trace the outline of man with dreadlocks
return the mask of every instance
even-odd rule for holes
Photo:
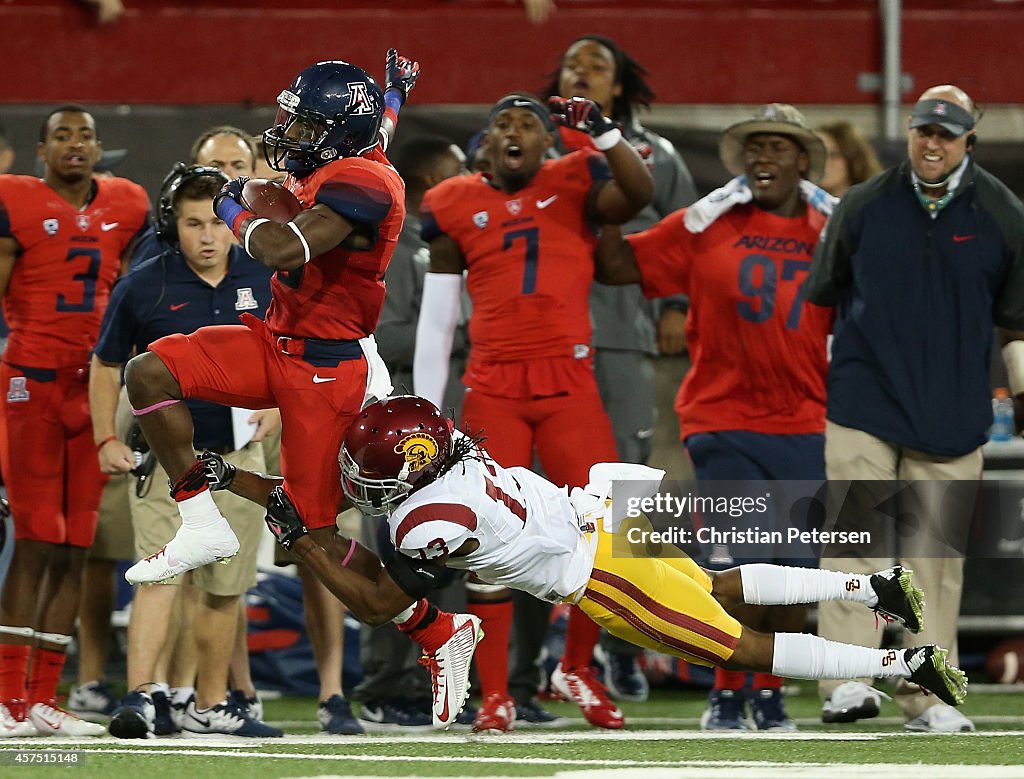
[[[523,467],[500,467],[482,447],[482,439],[459,433],[431,402],[416,396],[397,396],[366,405],[346,433],[341,453],[342,487],[347,497],[364,513],[387,516],[397,560],[371,573],[372,554],[357,546],[360,566],[339,566],[308,532],[289,498],[271,479],[231,468],[217,455],[205,453],[212,485],[268,505],[267,523],[279,542],[297,556],[362,621],[377,625],[416,605],[432,588],[445,566],[472,571],[484,581],[526,591],[550,603],[575,603],[588,616],[619,638],[696,663],[810,679],[865,677],[907,678],[954,706],[966,699],[966,675],[946,662],[946,651],[933,645],[897,650],[866,648],[829,641],[809,634],[760,632],[741,625],[728,611],[743,605],[761,606],[849,599],[899,621],[914,633],[922,629],[923,593],[911,583],[910,572],[899,567],[868,575],[752,563],[718,573],[707,572],[673,547],[659,557],[632,553],[627,536],[611,527],[611,482],[644,481],[657,491],[663,472],[645,466],[604,463],[593,466],[588,487],[568,492]]]
[[[650,456],[656,417],[654,356],[680,354],[686,347],[685,330],[687,299],[681,295],[648,301],[638,285],[612,286],[593,281],[589,297],[592,327],[593,366],[601,399],[612,425],[620,461],[646,464]],[[576,38],[562,54],[541,94],[544,98],[586,98],[598,104],[602,115],[620,127],[625,141],[634,148],[651,172],[654,188],[650,202],[621,228],[625,235],[640,232],[698,199],[692,176],[673,144],[640,124],[637,114],[649,108],[656,95],[646,80],[647,69],[609,37],[589,34]],[[590,667],[598,635],[598,627],[572,610],[569,618],[565,652],[551,679],[553,686],[572,700],[601,698],[604,689]],[[549,607],[518,593],[515,601],[515,641],[509,685],[518,705],[536,691],[536,662],[545,638]],[[638,648],[604,633],[597,657],[604,669],[604,679],[613,698],[626,701],[644,701],[649,689],[637,659]],[[577,129],[562,126],[553,148],[563,155],[578,149],[593,148],[593,138]],[[601,706],[584,707],[591,724],[606,726]]]

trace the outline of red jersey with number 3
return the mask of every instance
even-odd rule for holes
[[[385,295],[384,273],[395,248],[405,217],[404,183],[379,146],[364,156],[340,159],[321,167],[303,179],[287,178],[286,185],[307,209],[321,203],[357,225],[357,229],[337,247],[311,260],[296,270],[276,273],[272,280],[272,301],[266,317],[266,324],[274,334],[296,337],[344,340],[358,339],[370,335],[377,326]]]
[[[471,361],[512,362],[545,357],[575,357],[590,344],[589,292],[594,272],[595,228],[585,220],[585,202],[594,182],[611,177],[602,153],[579,151],[545,163],[527,186],[511,195],[494,187],[481,175],[449,178],[428,192],[424,198],[422,237],[428,242],[443,233],[456,242],[468,266],[467,287],[473,306],[469,326]]]
[[[684,210],[675,212],[642,233],[628,236],[643,277],[643,291],[649,298],[685,293],[691,298],[686,331],[692,365],[675,400],[683,437],[700,432],[741,430],[772,434],[821,433],[825,422],[826,339],[831,330],[832,309],[804,302],[802,290],[825,217],[809,206],[799,218],[783,218],[748,204],[731,209],[701,233],[690,233],[683,224]]]
[[[38,177],[4,175],[0,177],[0,237],[16,239],[18,253],[4,300],[4,310],[11,332],[4,358],[7,363],[32,367],[55,368],[88,363],[90,351],[95,344],[112,286],[119,274],[122,251],[147,223],[149,200],[141,186],[122,178],[97,179],[94,198],[78,210]]]

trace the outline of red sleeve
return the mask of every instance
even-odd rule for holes
[[[689,275],[692,259],[692,242],[696,237],[686,230],[683,223],[684,208],[667,216],[647,230],[626,237],[633,250],[640,270],[644,295],[649,298],[655,298],[688,293]]]

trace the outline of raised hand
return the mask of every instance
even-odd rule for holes
[[[419,63],[400,55],[395,47],[387,51],[386,64],[386,76],[385,93],[389,90],[397,90],[401,96],[401,100],[403,104],[414,87],[420,74],[420,68]]]
[[[594,101],[586,98],[579,97],[563,98],[558,96],[549,98],[548,102],[552,113],[553,120],[560,125],[583,131],[596,138],[617,129],[613,121],[602,115],[600,106]]]

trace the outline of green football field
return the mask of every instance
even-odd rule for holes
[[[474,736],[466,729],[443,733],[379,733],[353,737],[329,737],[318,734],[314,699],[290,698],[266,701],[266,719],[286,730],[286,739],[262,741],[233,738],[201,739],[174,738],[126,741],[109,738],[72,740],[36,739],[0,742],[0,775],[155,779],[159,777],[364,777],[556,776],[573,772],[573,779],[592,777],[623,779],[807,777],[893,779],[981,779],[985,777],[1024,777],[1024,686],[1019,693],[972,693],[962,710],[978,725],[979,733],[962,735],[904,734],[895,704],[885,703],[881,717],[852,725],[822,726],[812,685],[803,682],[801,693],[787,698],[788,708],[801,730],[794,734],[705,734],[697,727],[705,696],[699,693],[657,691],[648,703],[623,705],[628,728],[617,732],[592,730],[569,703],[551,703],[550,709],[573,719],[570,727],[559,729],[522,729],[504,736]],[[77,764],[15,763],[46,749],[77,752]]]

